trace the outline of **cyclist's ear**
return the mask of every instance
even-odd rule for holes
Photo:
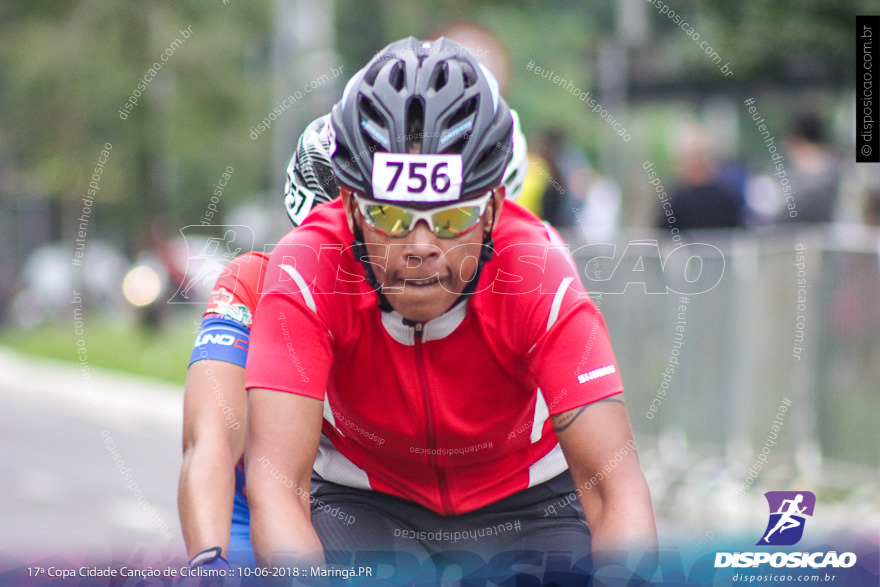
[[[354,217],[356,213],[355,209],[356,205],[352,196],[352,191],[344,186],[340,186],[340,192],[343,208],[344,209],[349,230],[353,233],[355,232],[355,222]]]
[[[505,185],[500,185],[494,191],[486,211],[486,219],[485,232],[490,235],[493,230],[495,225],[496,225],[502,209],[505,197]]]

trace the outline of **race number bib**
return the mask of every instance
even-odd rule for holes
[[[380,152],[374,154],[372,177],[373,197],[378,200],[417,202],[432,202],[455,201],[460,197],[462,180],[462,164],[460,155],[438,155],[390,153]]]
[[[291,219],[295,226],[302,224],[306,217],[313,207],[315,202],[315,195],[311,190],[305,189],[299,186],[293,186],[293,189],[288,191],[285,196],[285,204],[289,210]]]

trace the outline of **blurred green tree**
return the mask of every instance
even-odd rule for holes
[[[270,30],[269,0],[182,4],[166,0],[103,3],[74,0],[64,3],[41,1],[4,3],[0,8],[0,111],[0,147],[23,183],[53,199],[62,211],[58,239],[75,234],[77,217],[99,154],[105,142],[114,146],[101,178],[95,209],[101,221],[93,227],[100,235],[130,244],[160,219],[168,221],[172,232],[180,225],[199,223],[216,183],[228,164],[235,169],[234,179],[223,195],[222,207],[266,189],[272,182],[266,165],[272,142],[248,139],[248,129],[260,121],[271,100],[272,90],[267,38]],[[131,99],[130,111],[122,108]]]
[[[220,204],[221,209],[275,187],[283,170],[273,169],[272,142],[267,132],[254,141],[248,134],[273,106],[272,34],[275,0],[218,0],[193,4],[159,0],[106,2],[34,0],[0,3],[0,174],[15,173],[16,182],[0,182],[0,207],[11,189],[48,196],[62,208],[56,238],[68,238],[75,230],[75,219],[102,145],[113,144],[110,163],[104,169],[96,210],[102,221],[94,229],[130,241],[161,217],[172,227],[200,223],[216,182],[228,164],[236,170]],[[598,59],[601,47],[615,41],[629,46],[628,99],[655,100],[660,90],[672,90],[683,104],[713,92],[729,92],[758,83],[791,90],[799,80],[841,88],[851,70],[853,14],[872,12],[869,0],[783,0],[773,3],[756,0],[707,2],[683,0],[671,3],[732,67],[735,75],[725,80],[692,40],[658,9],[659,0],[622,0],[618,3],[581,0],[454,1],[334,0],[338,48],[348,75],[385,43],[405,35],[429,36],[451,22],[469,20],[487,27],[508,46],[512,76],[508,99],[520,112],[527,131],[560,126],[592,154],[599,151],[600,118],[586,114],[583,102],[525,69],[530,61],[573,82],[581,91],[600,95]],[[158,61],[161,65],[125,119],[119,112]],[[646,21],[639,34],[623,40],[622,29],[640,31],[628,18]],[[176,49],[166,62],[160,58],[177,41]],[[191,35],[182,43],[182,32],[190,27]]]
[[[752,81],[762,80],[791,81],[801,78],[851,79],[854,74],[853,58],[855,50],[855,15],[876,13],[878,4],[871,0],[843,0],[832,2],[825,0],[778,0],[774,2],[759,0],[725,0],[717,2],[705,2],[698,0],[682,0],[679,4],[682,10],[689,11],[701,26],[705,25],[705,33],[718,41],[719,53],[723,47],[725,58],[736,63],[738,74]]]

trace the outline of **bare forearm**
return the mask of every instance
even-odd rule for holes
[[[637,572],[647,578],[654,573],[657,563],[657,536],[650,499],[623,499],[605,503],[588,517],[592,538],[591,550],[594,568],[623,567],[632,572]]]
[[[235,496],[235,467],[241,457],[240,442],[236,443],[233,436],[205,425],[206,430],[188,436],[185,441],[178,491],[178,508],[183,536],[189,557],[213,547],[220,546],[224,557],[228,553],[231,523]]]
[[[224,450],[208,447],[190,449],[185,452],[179,482],[178,507],[182,530],[189,557],[209,548],[220,546],[225,556],[228,550],[234,495],[234,474],[231,455],[218,454]]]
[[[553,417],[555,431],[568,461],[577,492],[592,534],[592,549],[595,556],[603,557],[601,553],[642,551],[655,548],[657,540],[652,505],[648,486],[639,464],[622,397],[615,395],[598,402],[577,408]]]
[[[249,507],[251,511],[251,540],[258,563],[265,565],[287,558],[305,562],[323,562],[323,552],[321,543],[312,525],[309,496],[311,475],[321,433],[323,402],[310,398],[262,389],[252,389],[249,393],[246,462]]]
[[[265,565],[285,559],[292,559],[303,562],[316,563],[323,562],[323,552],[321,543],[311,523],[307,484],[300,493],[304,498],[296,496],[295,485],[291,482],[283,483],[276,478],[254,480],[249,490],[251,518],[251,538],[257,561],[261,564]],[[272,487],[273,483],[279,487]]]
[[[209,548],[220,546],[225,557],[228,549],[235,488],[235,468],[243,453],[244,431],[238,419],[232,427],[227,420],[227,413],[243,420],[245,412],[244,369],[237,365],[220,361],[202,360],[193,364],[189,370],[184,398],[183,455],[178,492],[178,508],[184,540],[190,557]],[[215,396],[222,391],[224,400],[222,407]]]
[[[615,496],[605,500],[594,500],[584,492],[580,499],[585,512],[589,512],[587,516],[592,536],[592,549],[594,553],[617,551],[640,551],[655,548],[657,543],[656,529],[650,498],[646,491],[628,491],[626,494]]]

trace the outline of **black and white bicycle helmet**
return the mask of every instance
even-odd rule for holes
[[[528,171],[528,150],[526,138],[521,129],[518,114],[515,110],[511,109],[511,114],[513,118],[513,148],[512,157],[506,168],[503,179],[503,183],[505,187],[506,199],[511,200],[516,200],[521,194],[525,177]]]
[[[284,202],[285,208],[294,226],[299,226],[311,210],[318,204],[332,200],[338,193],[338,186],[330,159],[330,142],[329,113],[312,121],[301,134],[295,151],[292,156],[288,165],[284,193]]]

